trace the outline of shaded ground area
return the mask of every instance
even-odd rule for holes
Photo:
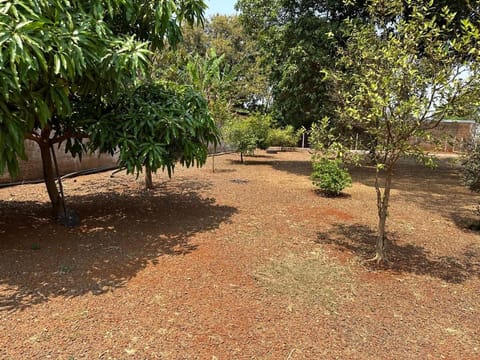
[[[171,180],[161,174],[155,177],[156,190],[146,192],[141,181],[122,174],[101,173],[64,181],[69,204],[78,211],[82,219],[81,226],[69,230],[50,221],[46,192],[41,184],[0,189],[0,359],[40,358],[71,359],[322,359],[348,358],[365,359],[480,359],[480,235],[467,229],[477,198],[462,187],[455,168],[446,160],[435,170],[425,169],[405,161],[399,168],[393,191],[388,229],[390,262],[381,268],[362,262],[374,253],[376,218],[372,168],[352,169],[354,184],[340,199],[323,198],[311,186],[309,154],[300,152],[269,154],[259,152],[260,156],[247,158],[247,165],[239,165],[237,154],[216,156],[214,174],[211,161],[202,169],[178,169]]]

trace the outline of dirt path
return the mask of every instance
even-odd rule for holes
[[[392,263],[381,269],[367,267],[360,261],[372,255],[376,224],[372,169],[353,169],[354,186],[340,199],[325,198],[316,194],[309,179],[310,165],[308,153],[260,154],[247,160],[247,165],[239,165],[235,154],[215,157],[216,173],[212,173],[210,162],[204,169],[178,169],[171,180],[160,174],[155,177],[155,191],[144,191],[142,183],[127,175],[104,173],[65,180],[69,204],[81,214],[82,226],[70,230],[50,222],[46,194],[42,184],[0,189],[0,359],[6,359],[376,359],[480,359],[480,235],[466,229],[471,207],[479,201],[461,186],[456,172],[448,165],[430,171],[407,163],[400,166],[394,187],[389,227]]]

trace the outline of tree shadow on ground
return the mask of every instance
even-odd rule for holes
[[[452,164],[450,160],[440,159],[437,168],[428,168],[416,163],[411,158],[399,161],[391,189],[398,191],[392,195],[392,206],[394,206],[397,198],[417,205],[423,209],[439,214],[446,219],[454,222],[457,227],[466,231],[474,231],[469,229],[471,225],[478,221],[472,209],[479,203],[479,195],[469,192],[462,184],[458,167]],[[277,160],[266,163],[276,170],[286,172],[303,177],[310,177],[312,170],[311,161],[288,161]],[[359,183],[372,188],[372,201],[375,201],[375,167],[366,165],[361,167],[350,166],[349,171],[355,183]]]
[[[269,162],[270,161],[275,160],[275,156],[267,154],[250,154],[248,155],[244,154],[243,156],[244,162],[243,164],[247,163],[256,164],[265,164]],[[232,164],[242,164],[241,159],[240,152],[234,152],[236,153],[231,153],[229,154],[235,156],[235,159],[229,159],[228,161]]]
[[[244,157],[244,162],[242,163],[240,159],[236,160],[232,159],[229,160],[230,164],[238,166],[238,165],[249,166],[253,166],[270,165],[274,162],[276,162],[273,160],[257,159],[250,157]]]
[[[350,194],[341,192],[340,194],[334,195],[329,194],[320,189],[314,189],[314,193],[318,196],[323,198],[332,199],[348,199],[352,197],[352,195]]]
[[[470,247],[464,250],[463,254],[452,254],[452,256],[433,257],[423,247],[411,244],[398,244],[395,238],[395,234],[389,234],[387,254],[389,260],[386,264],[382,265],[383,268],[400,273],[411,273],[419,275],[425,275],[437,278],[450,283],[461,283],[473,277],[480,277],[480,247]],[[347,250],[364,259],[373,258],[374,252],[377,233],[367,226],[359,224],[345,225],[347,224],[336,224],[330,231],[318,233],[316,242],[320,244],[332,244],[336,246],[341,250]],[[378,269],[378,266],[372,262],[366,262],[365,264],[373,269]]]
[[[237,169],[227,168],[215,168],[215,170],[211,172],[214,173],[218,174],[225,173],[232,173],[237,172]]]
[[[310,177],[312,172],[312,161],[276,161],[269,164],[273,167],[273,169],[284,172],[290,173],[294,175],[305,177]]]
[[[152,191],[132,190],[121,193],[109,191],[69,198],[69,203],[82,217],[81,226],[74,228],[66,228],[50,221],[50,208],[47,203],[0,201],[0,311],[14,311],[45,302],[54,297],[75,297],[90,293],[101,294],[123,286],[149,264],[158,264],[160,257],[184,255],[194,251],[198,246],[191,241],[196,234],[217,229],[221,223],[227,222],[232,215],[237,212],[236,208],[216,204],[215,199],[202,197],[195,191],[189,191],[185,188],[162,188]]]
[[[440,162],[436,168],[429,168],[416,163],[410,159],[402,160],[397,164],[392,185],[392,189],[403,191],[412,191],[414,190],[427,191],[433,194],[445,194],[445,187],[460,187],[461,181],[458,168],[452,166],[445,162]],[[364,185],[371,187],[375,187],[375,173],[376,171],[374,166],[365,165],[363,166],[350,166],[349,171],[351,174],[354,182],[358,182]]]
[[[462,185],[461,178],[458,168],[444,162],[439,164],[437,168],[431,169],[417,164],[411,161],[403,161],[398,165],[392,185],[392,189],[398,191],[392,195],[392,205],[395,205],[395,199],[400,199],[407,202],[416,204],[423,209],[439,214],[446,219],[453,221],[460,229],[467,229],[473,214],[472,209],[473,205],[478,204],[478,195],[470,192]],[[350,168],[353,181],[374,188],[375,171],[374,167],[360,167]]]

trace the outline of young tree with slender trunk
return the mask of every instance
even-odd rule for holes
[[[352,128],[362,129],[370,140],[366,145],[371,151],[376,170],[375,185],[378,216],[378,234],[376,244],[376,254],[373,260],[380,262],[387,260],[386,244],[387,236],[386,227],[396,166],[402,157],[413,157],[429,165],[434,160],[426,154],[414,138],[429,142],[433,139],[430,130],[438,126],[452,108],[460,105],[459,99],[465,100],[479,84],[480,68],[478,60],[479,52],[478,42],[480,38],[478,28],[468,20],[462,21],[462,29],[453,38],[451,29],[455,15],[445,7],[439,12],[434,13],[434,2],[408,1],[410,15],[406,18],[401,16],[405,11],[403,2],[371,1],[369,21],[365,26],[349,22],[350,36],[345,48],[340,51],[341,57],[337,65],[338,71],[328,73],[337,85],[336,100],[339,105],[337,114],[342,124]],[[384,21],[378,14],[388,13],[390,20]]]

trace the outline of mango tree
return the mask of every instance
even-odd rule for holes
[[[54,167],[52,156],[53,146],[67,141],[67,150],[75,157],[87,149],[82,139],[93,137],[100,128],[105,135],[112,130],[112,136],[116,136],[115,129],[94,125],[105,116],[104,109],[115,109],[113,105],[126,93],[134,91],[139,78],[147,78],[146,70],[150,64],[151,49],[160,49],[166,41],[173,44],[181,40],[181,23],[203,22],[203,12],[206,6],[203,0],[174,1],[170,0],[143,1],[123,0],[59,0],[55,1],[39,0],[1,1],[0,6],[0,126],[0,173],[7,169],[12,176],[18,175],[18,158],[25,159],[24,139],[30,139],[39,145],[42,157],[45,183],[52,204],[54,217],[66,216],[64,201],[55,184]],[[158,159],[152,163],[152,167],[161,164],[162,152],[157,152]],[[197,156],[198,152],[191,149],[185,156]],[[119,146],[121,155],[130,148],[123,146]],[[128,128],[132,134],[136,134],[136,128]],[[135,142],[142,143],[144,139],[134,138]],[[203,123],[209,128],[208,117]]]
[[[194,165],[203,165],[207,159],[209,143],[216,144],[218,140],[218,133],[216,125],[209,113],[207,100],[190,86],[158,81],[141,85],[133,92],[124,96],[115,103],[105,110],[99,121],[92,124],[90,143],[90,148],[113,154],[117,149],[121,149],[119,159],[119,165],[130,173],[140,174],[144,169],[147,175],[147,187],[152,187],[148,183],[150,174],[158,169],[166,170],[170,177],[177,163],[187,167]]]

